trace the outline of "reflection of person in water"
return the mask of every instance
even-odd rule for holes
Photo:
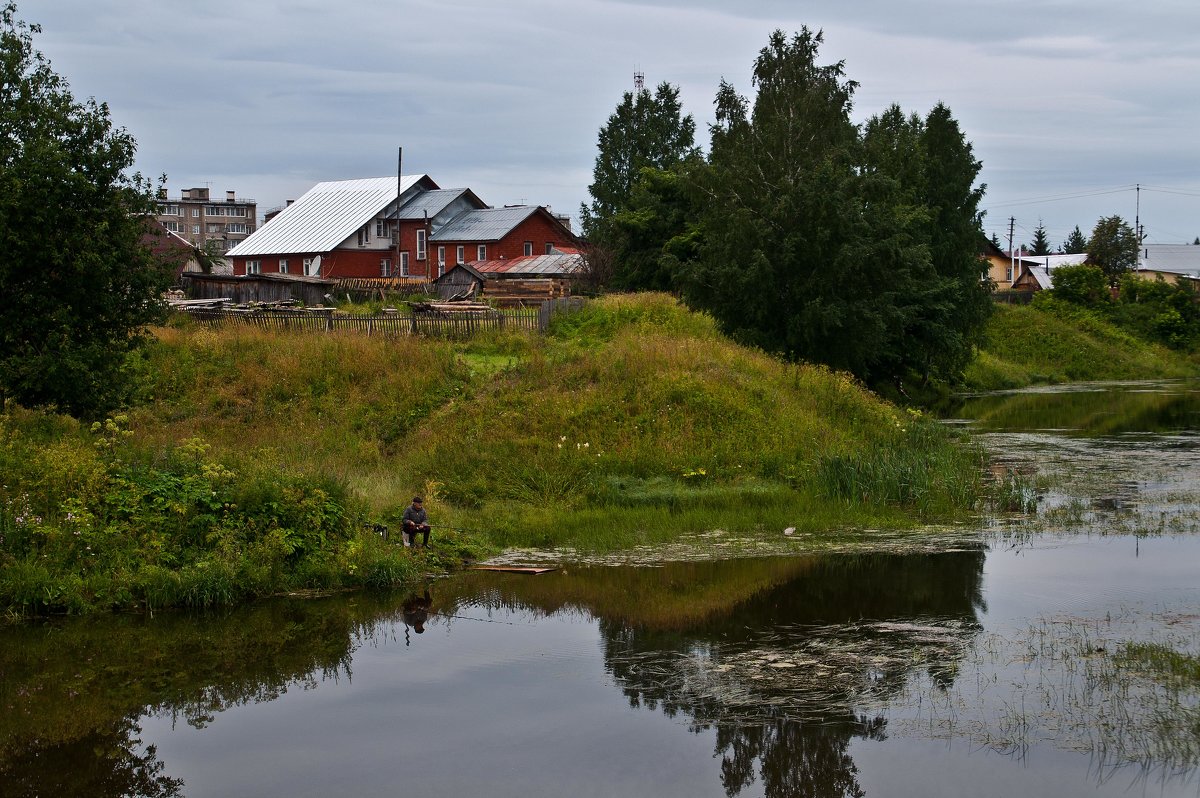
[[[418,634],[424,633],[424,625],[428,619],[429,611],[432,605],[432,598],[427,585],[422,596],[410,595],[404,602],[402,606],[402,616],[405,626],[406,646],[409,642],[408,628],[411,626]]]

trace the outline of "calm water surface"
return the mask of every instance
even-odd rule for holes
[[[1037,510],[964,527],[949,551],[913,553],[902,545],[866,552],[669,563],[656,567],[569,565],[539,577],[474,572],[433,583],[413,594],[278,601],[211,616],[119,617],[0,630],[0,795],[323,796],[327,795],[658,796],[1200,795],[1200,706],[1195,689],[1175,689],[1113,664],[1127,642],[1159,642],[1185,654],[1200,655],[1200,535],[1196,535],[1200,469],[1194,385],[1140,384],[976,397],[951,410],[994,454],[998,475],[1015,476]]]

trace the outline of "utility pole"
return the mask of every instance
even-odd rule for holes
[[[392,261],[392,266],[391,273],[394,277],[400,269],[400,197],[401,185],[404,181],[402,168],[404,161],[404,148],[397,146],[396,151],[396,227],[392,229],[392,235],[396,235],[396,259]]]
[[[1010,218],[1010,224],[1008,238],[1008,247],[1010,255],[1010,265],[1008,277],[1010,284],[1015,278],[1015,252],[1013,246],[1013,242],[1015,222],[1015,215]]]
[[[1135,184],[1135,189],[1136,193],[1135,197],[1135,233],[1138,237],[1138,245],[1140,250],[1142,242],[1140,220],[1140,184]]]

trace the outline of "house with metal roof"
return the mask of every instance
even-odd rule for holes
[[[1196,245],[1144,244],[1140,252],[1137,267],[1137,275],[1150,279],[1160,278],[1177,283],[1184,280],[1194,281],[1200,279],[1200,246]]]
[[[439,262],[444,256],[451,264],[529,258],[538,255],[549,255],[562,248],[576,248],[582,243],[563,221],[541,206],[509,206],[502,208],[478,209],[464,212],[439,229],[432,232],[431,239],[436,250]]]
[[[397,276],[433,280],[455,264],[489,259],[525,257],[577,247],[581,243],[565,223],[542,206],[489,207],[468,188],[442,189],[427,175],[403,177],[398,188],[395,177],[319,183],[261,227],[256,233],[229,252],[235,274],[293,273],[330,278]]]
[[[426,174],[409,176],[333,181],[319,183],[226,254],[233,262],[235,274],[277,273],[322,277],[363,276],[390,276],[396,261],[397,210],[418,196],[438,190],[439,186]]]

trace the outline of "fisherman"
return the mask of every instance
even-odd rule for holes
[[[417,533],[421,533],[423,537],[422,542],[422,547],[427,549],[430,530],[426,511],[423,507],[423,499],[419,496],[413,498],[412,503],[404,512],[402,519],[402,536],[405,547],[415,546],[415,537]]]

